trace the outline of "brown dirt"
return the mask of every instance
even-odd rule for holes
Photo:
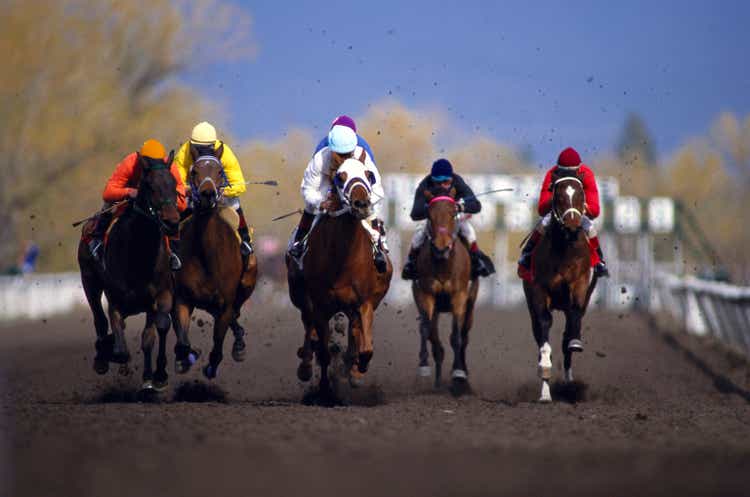
[[[97,376],[91,368],[94,332],[89,315],[81,314],[0,328],[0,495],[34,496],[233,495],[446,495],[750,495],[746,477],[750,468],[750,400],[747,363],[687,336],[658,333],[645,316],[594,312],[585,319],[587,350],[575,358],[576,389],[555,388],[557,403],[537,405],[536,352],[525,312],[479,309],[468,355],[473,394],[459,398],[416,379],[418,340],[414,309],[381,308],[376,317],[375,355],[363,389],[353,395],[353,405],[331,409],[301,404],[308,387],[296,381],[296,351],[303,333],[294,310],[255,311],[250,304],[242,320],[249,333],[247,361],[232,363],[228,336],[218,380],[208,385],[196,367],[188,376],[175,376],[170,362],[171,390],[158,401],[140,402],[140,319],[131,319],[128,333],[135,373],[124,378],[114,368],[106,376]],[[194,324],[190,335],[207,356],[211,329]],[[559,330],[562,316],[556,316],[554,359],[560,377]],[[452,358],[443,319],[448,369]]]

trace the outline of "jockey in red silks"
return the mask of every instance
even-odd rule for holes
[[[599,195],[594,173],[589,167],[582,163],[579,155],[574,149],[569,147],[561,152],[556,165],[547,172],[542,186],[538,206],[538,213],[542,218],[524,247],[520,258],[518,272],[520,276],[528,274],[531,268],[531,254],[552,220],[551,214],[553,195],[551,188],[553,175],[558,168],[576,172],[583,185],[585,196],[585,213],[582,219],[582,227],[586,234],[591,252],[591,259],[595,275],[599,277],[608,277],[609,273],[604,261],[603,254],[598,239],[596,229],[592,220],[597,218],[600,213]]]
[[[156,140],[148,139],[139,150],[128,155],[118,164],[108,181],[102,196],[105,203],[103,210],[124,199],[136,199],[138,192],[137,188],[142,175],[143,163],[166,163],[167,157],[164,146]],[[111,209],[98,215],[88,246],[90,251],[97,262],[101,262],[101,251],[105,234],[115,214]],[[180,212],[186,209],[185,187],[176,164],[172,163],[170,167],[170,171],[176,182],[177,198],[177,207]],[[179,236],[169,237],[170,255],[170,265],[172,270],[178,270],[182,267],[179,257]],[[120,211],[124,210],[123,206]]]

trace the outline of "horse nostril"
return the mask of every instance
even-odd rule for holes
[[[367,202],[366,202],[362,200],[355,200],[353,203],[355,207],[355,208],[362,209],[367,207]]]

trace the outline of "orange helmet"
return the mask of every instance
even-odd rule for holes
[[[150,139],[144,142],[139,152],[141,156],[154,159],[159,159],[163,160],[166,156],[166,152],[164,146],[158,141],[154,139]]]

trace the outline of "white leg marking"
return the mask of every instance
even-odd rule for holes
[[[538,371],[541,378],[546,380],[550,378],[552,373],[551,348],[550,344],[546,341],[540,349],[540,357],[538,365]]]
[[[546,403],[548,403],[552,401],[552,399],[548,382],[544,379],[542,382],[541,396],[540,394],[539,402]]]
[[[463,370],[457,369],[452,371],[452,378],[455,379],[467,379],[467,373]]]
[[[418,375],[421,377],[430,377],[432,373],[431,366],[420,366],[418,369]]]
[[[569,383],[574,381],[573,373],[572,371],[572,367],[565,370],[565,381]]]

